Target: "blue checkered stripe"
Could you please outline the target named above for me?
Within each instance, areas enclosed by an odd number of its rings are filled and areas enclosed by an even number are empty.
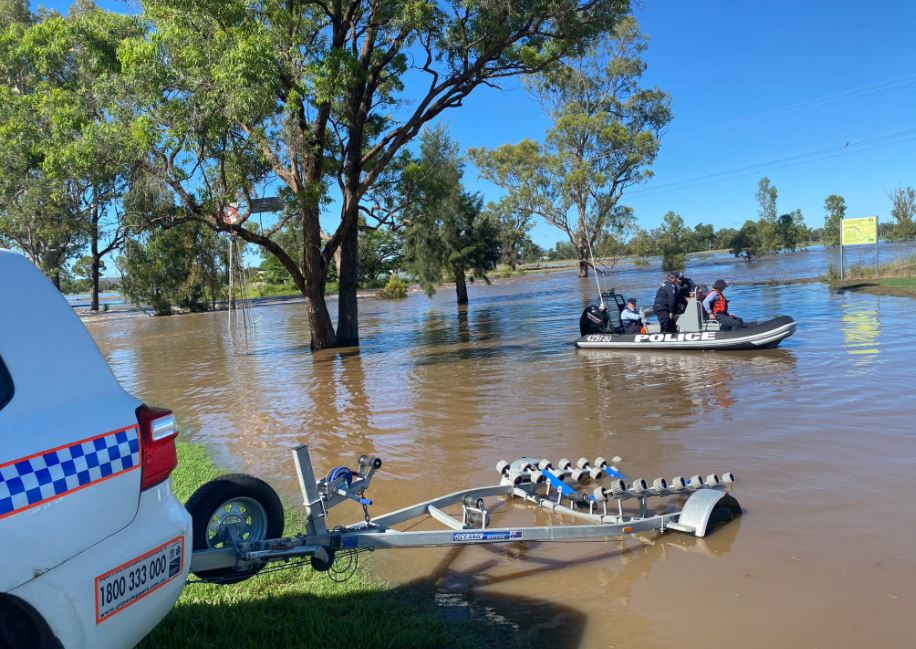
[[[60,449],[13,462],[0,466],[0,518],[31,507],[97,481],[137,467],[140,461],[138,428],[132,427],[125,430],[114,432]]]

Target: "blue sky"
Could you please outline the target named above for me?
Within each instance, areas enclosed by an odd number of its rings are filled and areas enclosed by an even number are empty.
[[[635,12],[642,28],[650,37],[645,82],[670,92],[675,116],[663,138],[654,178],[624,195],[622,202],[633,207],[642,228],[655,227],[668,209],[680,213],[690,226],[702,221],[720,227],[739,227],[746,218],[756,218],[755,185],[766,174],[779,191],[778,212],[801,209],[809,226],[823,225],[823,198],[834,192],[846,197],[849,217],[877,214],[882,221],[890,218],[888,192],[899,185],[916,185],[916,49],[913,45],[916,3],[901,2],[749,1],[690,2],[673,0],[647,0]],[[525,138],[541,139],[549,123],[518,82],[508,82],[502,90],[482,89],[443,118],[462,147],[493,147]],[[538,222],[532,237],[546,248],[564,237],[560,231]],[[466,183],[490,200],[499,197],[496,189],[478,181],[473,167],[466,173]],[[130,11],[126,2],[101,2],[102,7]],[[70,2],[33,2],[65,11]]]

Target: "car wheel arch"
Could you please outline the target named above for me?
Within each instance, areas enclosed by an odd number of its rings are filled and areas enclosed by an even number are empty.
[[[0,595],[0,649],[14,648],[31,649],[63,649],[63,646],[41,614],[26,601],[18,597],[5,593]]]

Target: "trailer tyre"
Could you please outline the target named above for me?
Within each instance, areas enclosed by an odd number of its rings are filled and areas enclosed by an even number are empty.
[[[720,503],[715,505],[710,515],[706,526],[705,535],[708,536],[715,530],[718,525],[730,522],[734,519],[735,515],[730,507],[725,504]]]
[[[192,516],[193,550],[219,549],[233,544],[228,531],[232,526],[243,541],[254,541],[280,537],[283,532],[285,521],[283,506],[275,491],[265,482],[253,476],[242,474],[232,474],[219,477],[199,487],[186,503],[186,508]],[[240,582],[253,576],[262,568],[263,564],[243,570],[224,568],[193,573],[200,579],[208,582],[226,584]]]

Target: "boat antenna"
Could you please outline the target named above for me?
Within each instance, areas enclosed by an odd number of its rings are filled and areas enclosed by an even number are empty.
[[[585,232],[585,236],[590,259],[595,275],[595,280],[599,295],[599,306],[601,310],[605,310],[606,306],[604,300],[604,292],[599,277],[599,272],[595,260],[591,244],[591,238],[587,223],[583,223]]]

